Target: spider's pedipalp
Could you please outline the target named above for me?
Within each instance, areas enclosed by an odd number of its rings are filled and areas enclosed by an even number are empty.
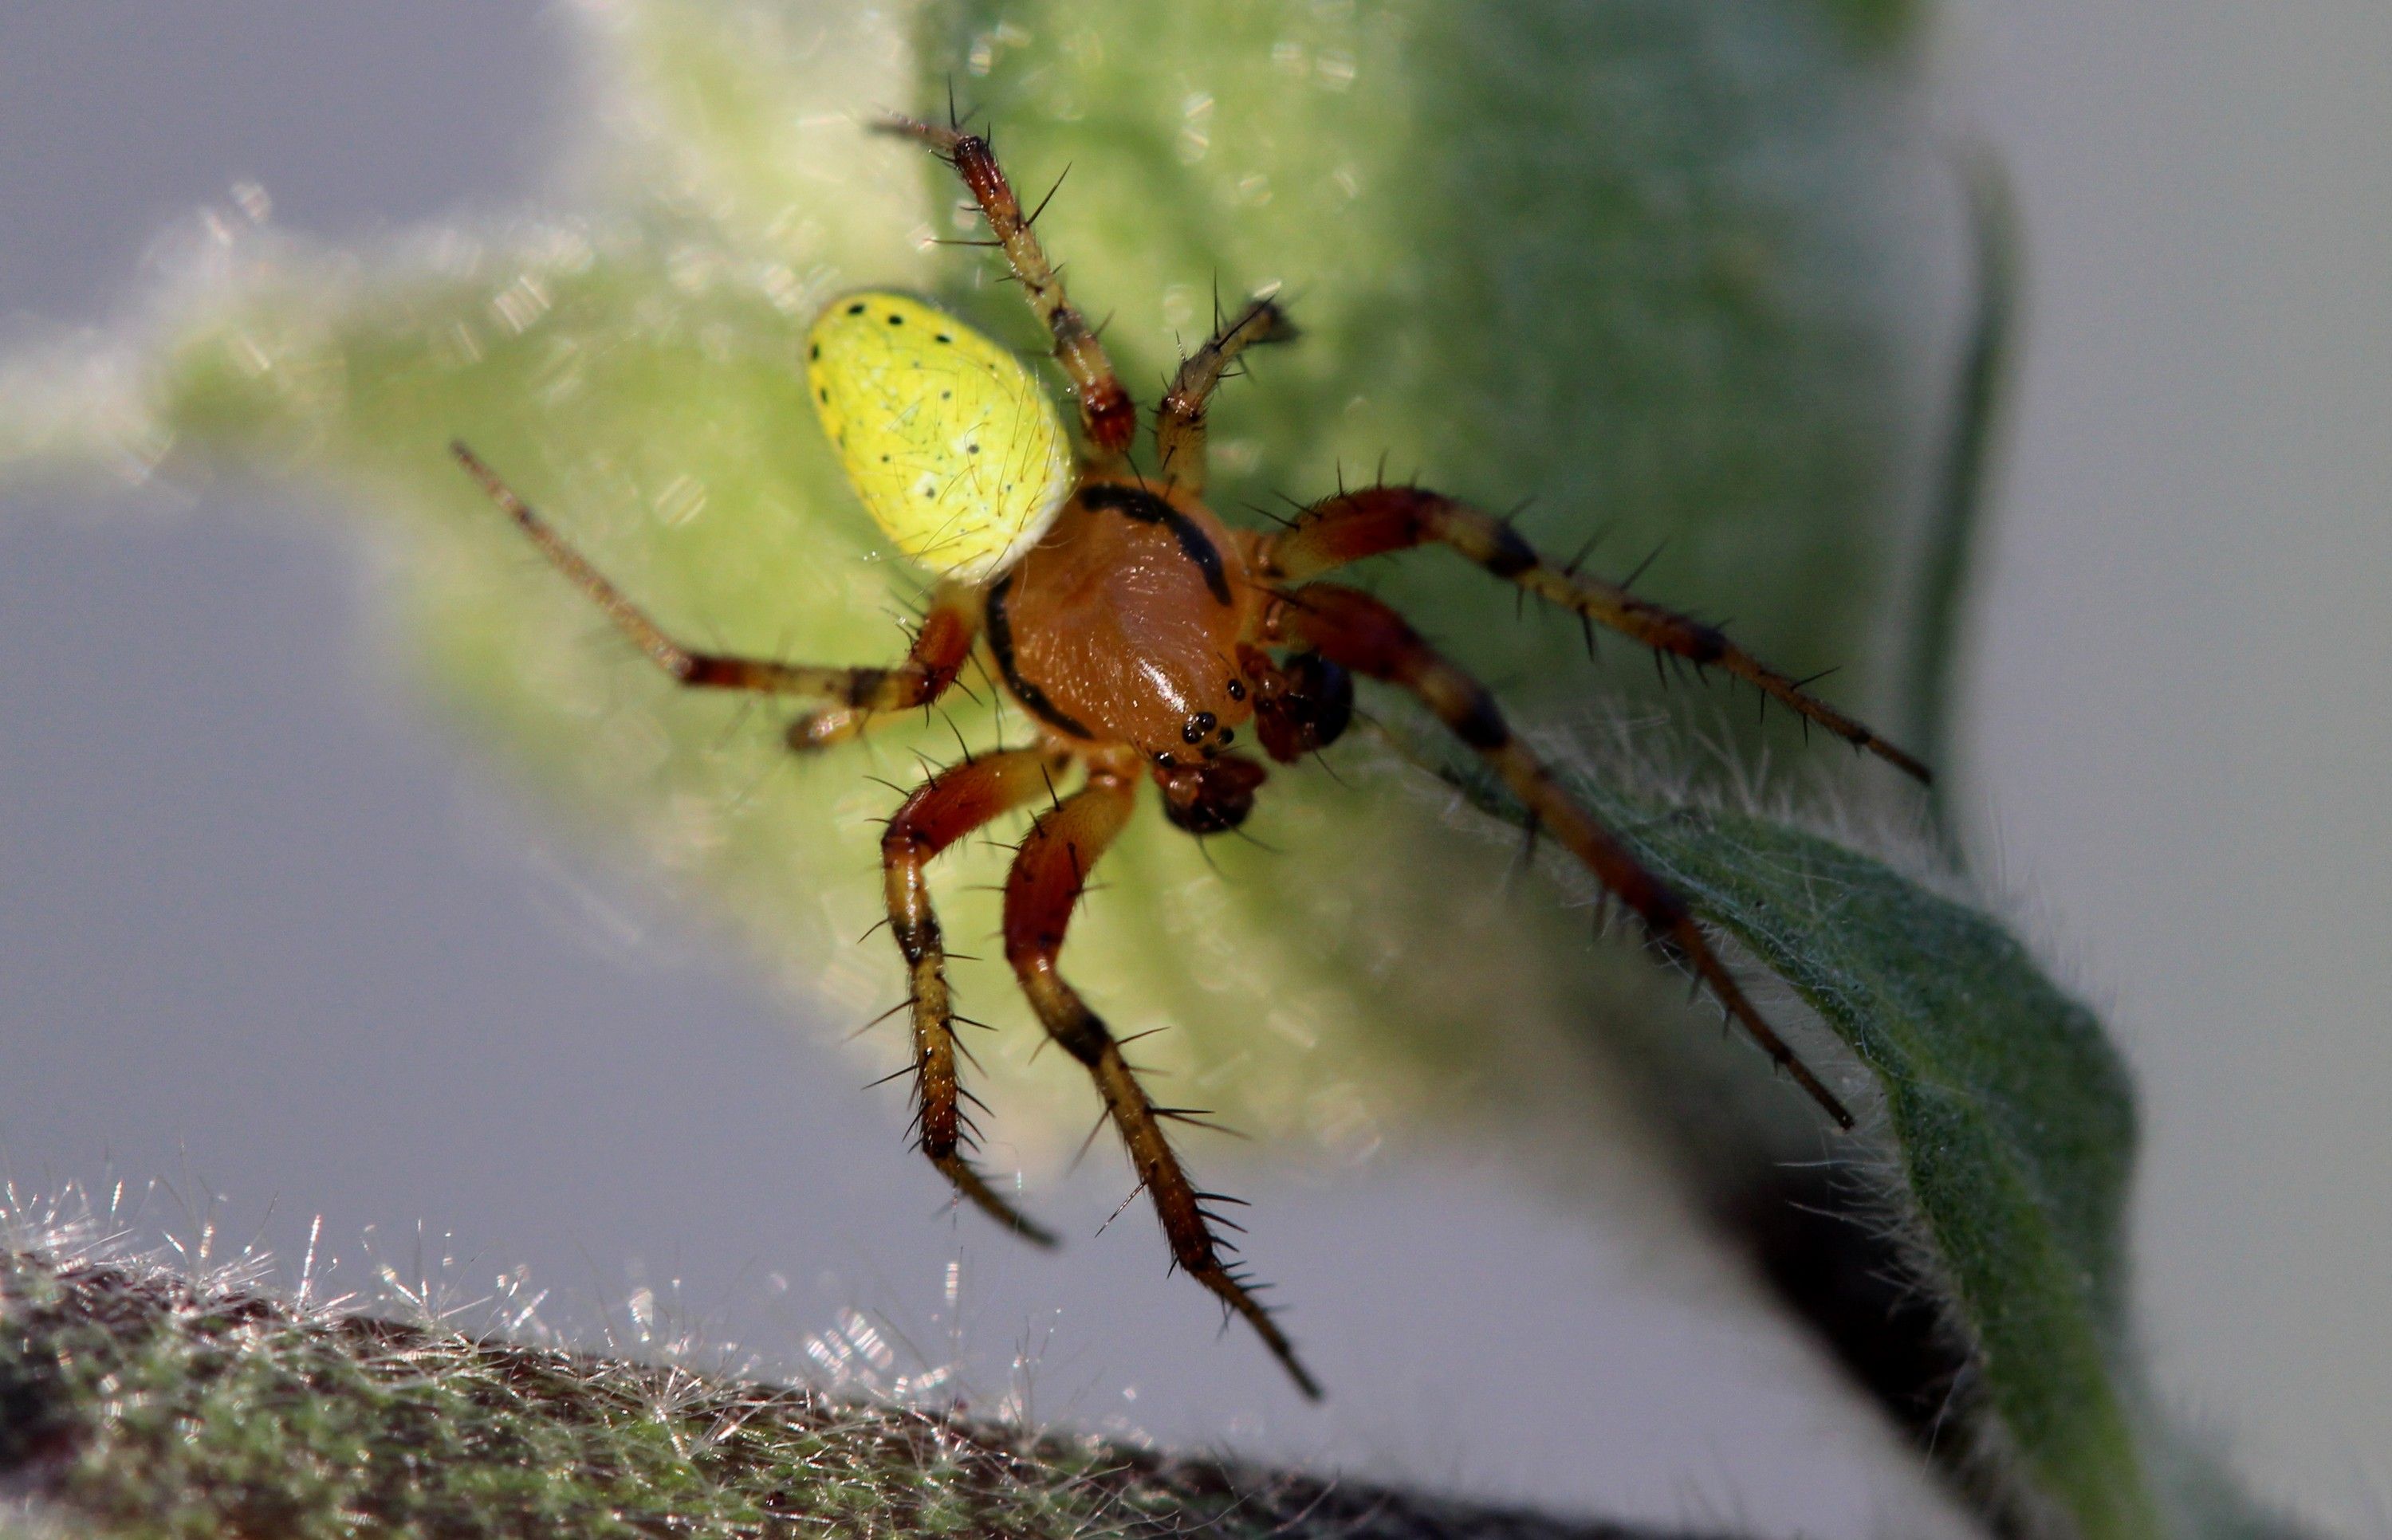
[[[1163,1113],[1148,1098],[1106,1025],[1059,974],[1057,961],[1089,870],[1111,845],[1133,811],[1138,765],[1134,756],[1124,754],[1092,761],[1087,784],[1036,821],[1008,875],[1004,909],[1006,951],[1027,996],[1051,1038],[1089,1071],[1125,1147],[1140,1186],[1150,1196],[1176,1262],[1250,1324],[1308,1399],[1321,1393],[1273,1318],[1222,1260],[1222,1246],[1204,1214],[1205,1196],[1191,1184],[1162,1129]]]
[[[1250,299],[1234,318],[1217,323],[1214,334],[1182,363],[1157,408],[1156,434],[1161,475],[1192,496],[1202,492],[1207,480],[1206,406],[1230,364],[1248,347],[1294,340],[1299,333],[1281,304],[1267,294]]]
[[[1804,692],[1800,682],[1762,664],[1712,626],[1640,598],[1628,588],[1654,559],[1649,555],[1626,583],[1616,584],[1580,576],[1574,566],[1550,563],[1504,522],[1434,491],[1384,485],[1332,497],[1307,508],[1292,527],[1262,541],[1260,563],[1271,579],[1296,583],[1372,556],[1438,542],[1540,599],[1653,648],[1658,668],[1663,656],[1719,667],[1858,748],[1870,752],[1923,783],[1932,782],[1932,772],[1923,762],[1856,720]]]
[[[1137,411],[1093,329],[1070,302],[1059,271],[1048,262],[987,138],[896,115],[880,122],[879,129],[920,141],[953,166],[978,204],[1044,328],[1053,339],[1055,355],[1072,382],[1079,402],[1085,432],[1098,460],[1117,461],[1137,433]]]
[[[1336,584],[1311,584],[1285,596],[1271,622],[1277,642],[1307,644],[1352,671],[1406,688],[1486,760],[1539,825],[1576,856],[1603,887],[1638,913],[1655,942],[1682,961],[1701,986],[1709,988],[1757,1044],[1845,1130],[1855,1126],[1851,1113],[1770,1026],[1722,964],[1680,897],[1629,851],[1611,832],[1568,796],[1540,760],[1515,738],[1487,689],[1433,649],[1394,609],[1372,596]]]
[[[1280,664],[1255,650],[1246,658],[1245,671],[1254,683],[1257,733],[1267,752],[1280,763],[1291,763],[1331,745],[1342,736],[1354,716],[1354,691],[1349,672],[1315,652],[1298,651]]]
[[[1034,799],[1047,787],[1062,756],[1055,751],[1023,749],[987,754],[941,770],[908,796],[883,834],[882,851],[889,923],[909,971],[914,1063],[908,1067],[916,1078],[916,1125],[922,1152],[962,1195],[1007,1227],[1041,1245],[1054,1245],[1054,1237],[999,1197],[961,1151],[967,1131],[958,1102],[969,1094],[959,1085],[951,995],[944,970],[948,956],[927,888],[925,870],[930,860],[958,839]]]
[[[855,739],[883,718],[873,713],[846,706],[824,706],[801,713],[787,723],[783,731],[784,745],[796,754],[812,754]]]
[[[1256,795],[1268,773],[1263,767],[1236,754],[1226,754],[1168,768],[1158,765],[1151,773],[1162,792],[1165,815],[1176,827],[1199,836],[1238,830],[1252,811]]]

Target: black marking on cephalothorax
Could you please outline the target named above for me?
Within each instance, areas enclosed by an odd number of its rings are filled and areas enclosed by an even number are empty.
[[[1018,666],[1008,608],[1014,575],[1008,574],[990,589],[984,602],[985,632],[1007,686],[1027,709],[1057,730],[1086,740],[1097,737],[1087,727],[1054,705],[1039,687],[1023,678]]]
[[[1194,519],[1161,498],[1140,488],[1112,484],[1090,486],[1081,493],[1082,503],[1093,510],[1117,511],[1138,522],[1163,524],[1172,531],[1183,551],[1202,570],[1208,589],[1218,602],[1226,607],[1232,602],[1225,563],[1219,550]]]

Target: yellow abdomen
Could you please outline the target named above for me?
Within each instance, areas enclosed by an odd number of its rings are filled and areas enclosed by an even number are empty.
[[[835,299],[817,317],[809,338],[809,383],[824,427],[865,508],[902,553],[942,576],[964,582],[982,582],[1008,567],[1047,529],[1071,489],[1072,453],[1062,420],[1033,370],[1004,346],[921,300],[890,292],[861,291]]]

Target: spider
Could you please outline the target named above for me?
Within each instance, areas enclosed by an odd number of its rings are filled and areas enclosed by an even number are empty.
[[[652,621],[461,442],[452,452],[495,502],[631,642],[681,685],[804,697],[817,703],[786,730],[792,749],[821,750],[947,692],[975,652],[1035,728],[1034,744],[968,757],[930,775],[889,819],[881,843],[888,924],[908,973],[918,1147],[961,1196],[1013,1233],[1044,1245],[1055,1238],[996,1192],[973,1163],[941,929],[925,874],[938,853],[1002,816],[1042,802],[1003,887],[1006,957],[1046,1033],[1090,1074],[1177,1264],[1251,1326],[1308,1399],[1321,1393],[1222,1236],[1221,1196],[1196,1187],[1166,1138],[1164,1121],[1195,1114],[1152,1102],[1108,1027],[1058,970],[1068,925],[1094,867],[1131,817],[1141,780],[1153,781],[1167,818],[1200,837],[1239,827],[1268,775],[1240,746],[1242,731],[1281,765],[1334,744],[1350,722],[1357,674],[1410,692],[1488,763],[1533,822],[1570,852],[1841,1128],[1852,1117],[1753,1006],[1678,896],[1566,792],[1511,729],[1491,695],[1375,596],[1320,578],[1361,559],[1437,543],[1531,594],[1673,657],[1719,667],[1839,736],[1926,781],[1924,765],[1700,623],[1543,557],[1503,521],[1420,486],[1378,485],[1321,498],[1269,534],[1228,527],[1205,505],[1207,412],[1216,387],[1247,349],[1295,337],[1285,309],[1270,295],[1252,299],[1182,363],[1154,413],[1155,472],[1130,463],[1139,413],[1044,251],[984,136],[893,117],[876,127],[919,142],[957,172],[1046,331],[1079,408],[1079,449],[1029,364],[952,315],[904,293],[864,290],[828,303],[808,336],[809,384],[823,425],[858,497],[897,549],[937,576],[927,611],[904,660],[890,666],[812,666],[690,650]]]

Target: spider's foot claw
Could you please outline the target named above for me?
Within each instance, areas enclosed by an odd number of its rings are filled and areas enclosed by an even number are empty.
[[[1298,1357],[1293,1346],[1280,1327],[1272,1311],[1263,1306],[1254,1296],[1271,1286],[1253,1281],[1244,1268],[1226,1266],[1216,1261],[1188,1270],[1220,1300],[1226,1309],[1245,1320],[1308,1401],[1323,1400],[1322,1389]]]
[[[943,1157],[932,1156],[932,1162],[948,1179],[961,1198],[967,1199],[1003,1227],[1033,1244],[1048,1249],[1060,1246],[1060,1236],[1026,1216],[990,1186],[985,1178],[960,1155],[951,1154]]]

